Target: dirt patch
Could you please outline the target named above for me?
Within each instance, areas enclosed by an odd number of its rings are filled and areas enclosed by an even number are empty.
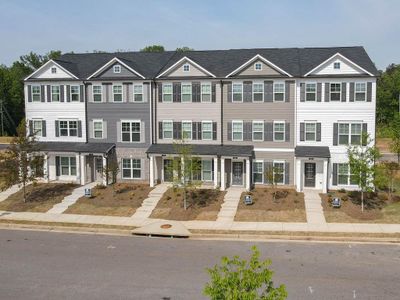
[[[275,222],[306,222],[306,217],[304,199],[304,193],[299,193],[292,189],[277,189],[278,197],[273,201],[273,194],[271,188],[256,188],[249,193],[247,192],[242,193],[241,198],[234,221]],[[253,201],[253,205],[244,205],[244,196],[251,194]]]
[[[0,210],[19,212],[46,212],[50,209],[56,204],[61,202],[65,197],[71,194],[74,189],[78,187],[78,184],[66,183],[39,183],[35,184],[31,184],[26,187],[27,196],[27,200],[26,204],[23,200],[23,191],[21,190],[11,195],[5,200],[0,203]]]
[[[117,183],[115,186],[115,195],[113,188],[110,186],[105,187],[100,185],[92,189],[92,198],[83,197],[79,198],[77,202],[68,208],[64,213],[73,214],[95,215],[118,216],[125,216],[123,217],[131,216],[135,213],[136,209],[140,207],[143,201],[147,198],[149,193],[152,189],[149,185],[132,183]]]
[[[365,193],[365,203],[364,212],[361,211],[361,192],[332,191],[328,194],[321,194],[322,204],[326,220],[328,222],[359,223],[400,223],[400,197],[395,194],[391,200],[388,199],[387,193],[382,192],[376,193]],[[338,197],[342,199],[341,208],[333,208],[331,202],[333,197]]]
[[[390,144],[392,140],[389,138],[377,138],[376,141],[376,146],[379,150],[380,152],[384,152],[386,153],[391,152],[390,149]]]
[[[180,189],[169,188],[164,194],[153,211],[150,217],[151,218],[174,220],[184,221],[191,220],[203,220],[216,221],[225,193],[214,189],[198,189],[192,192],[188,199],[188,206],[187,210],[184,210],[183,205],[183,191]]]

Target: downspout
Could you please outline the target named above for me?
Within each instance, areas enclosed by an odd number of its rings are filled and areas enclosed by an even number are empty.
[[[221,102],[221,146],[223,146],[223,82],[221,78],[220,82],[221,100],[220,98]]]

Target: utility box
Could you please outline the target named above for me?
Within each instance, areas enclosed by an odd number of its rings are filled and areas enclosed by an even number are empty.
[[[253,203],[252,197],[250,195],[246,195],[244,199],[244,204],[247,205],[252,205]]]
[[[85,197],[90,198],[92,196],[92,192],[91,188],[85,188],[84,193]]]

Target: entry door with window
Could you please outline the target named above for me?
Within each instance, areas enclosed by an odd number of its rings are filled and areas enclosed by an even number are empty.
[[[243,162],[232,162],[232,185],[236,185],[239,186],[243,185]]]
[[[102,181],[103,177],[103,158],[101,157],[95,157],[95,181]]]
[[[314,163],[305,163],[305,177],[304,186],[307,187],[315,187],[316,173],[316,164]]]
[[[172,159],[164,159],[163,162],[163,167],[164,179],[163,177],[164,182],[172,182],[173,180]]]

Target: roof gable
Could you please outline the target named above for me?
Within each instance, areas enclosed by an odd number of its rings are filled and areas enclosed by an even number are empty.
[[[25,80],[32,79],[78,79],[76,76],[59,64],[55,61],[54,60],[50,60],[35,71],[27,77],[26,76]],[[55,72],[54,74],[53,70],[54,68]]]
[[[157,76],[157,78],[164,77],[215,77],[215,75],[210,72],[192,60],[185,56],[167,69],[163,72]],[[189,66],[189,70],[188,71],[184,70],[184,69],[185,64]]]
[[[120,59],[116,57],[115,57],[109,61],[104,65],[93,73],[86,79],[98,78],[96,77],[103,78],[113,78],[130,77],[134,76],[135,77],[139,77],[143,79],[146,78],[127,64],[127,63]],[[120,65],[121,67],[121,72],[119,73],[115,73],[114,74],[113,69],[115,65]]]

